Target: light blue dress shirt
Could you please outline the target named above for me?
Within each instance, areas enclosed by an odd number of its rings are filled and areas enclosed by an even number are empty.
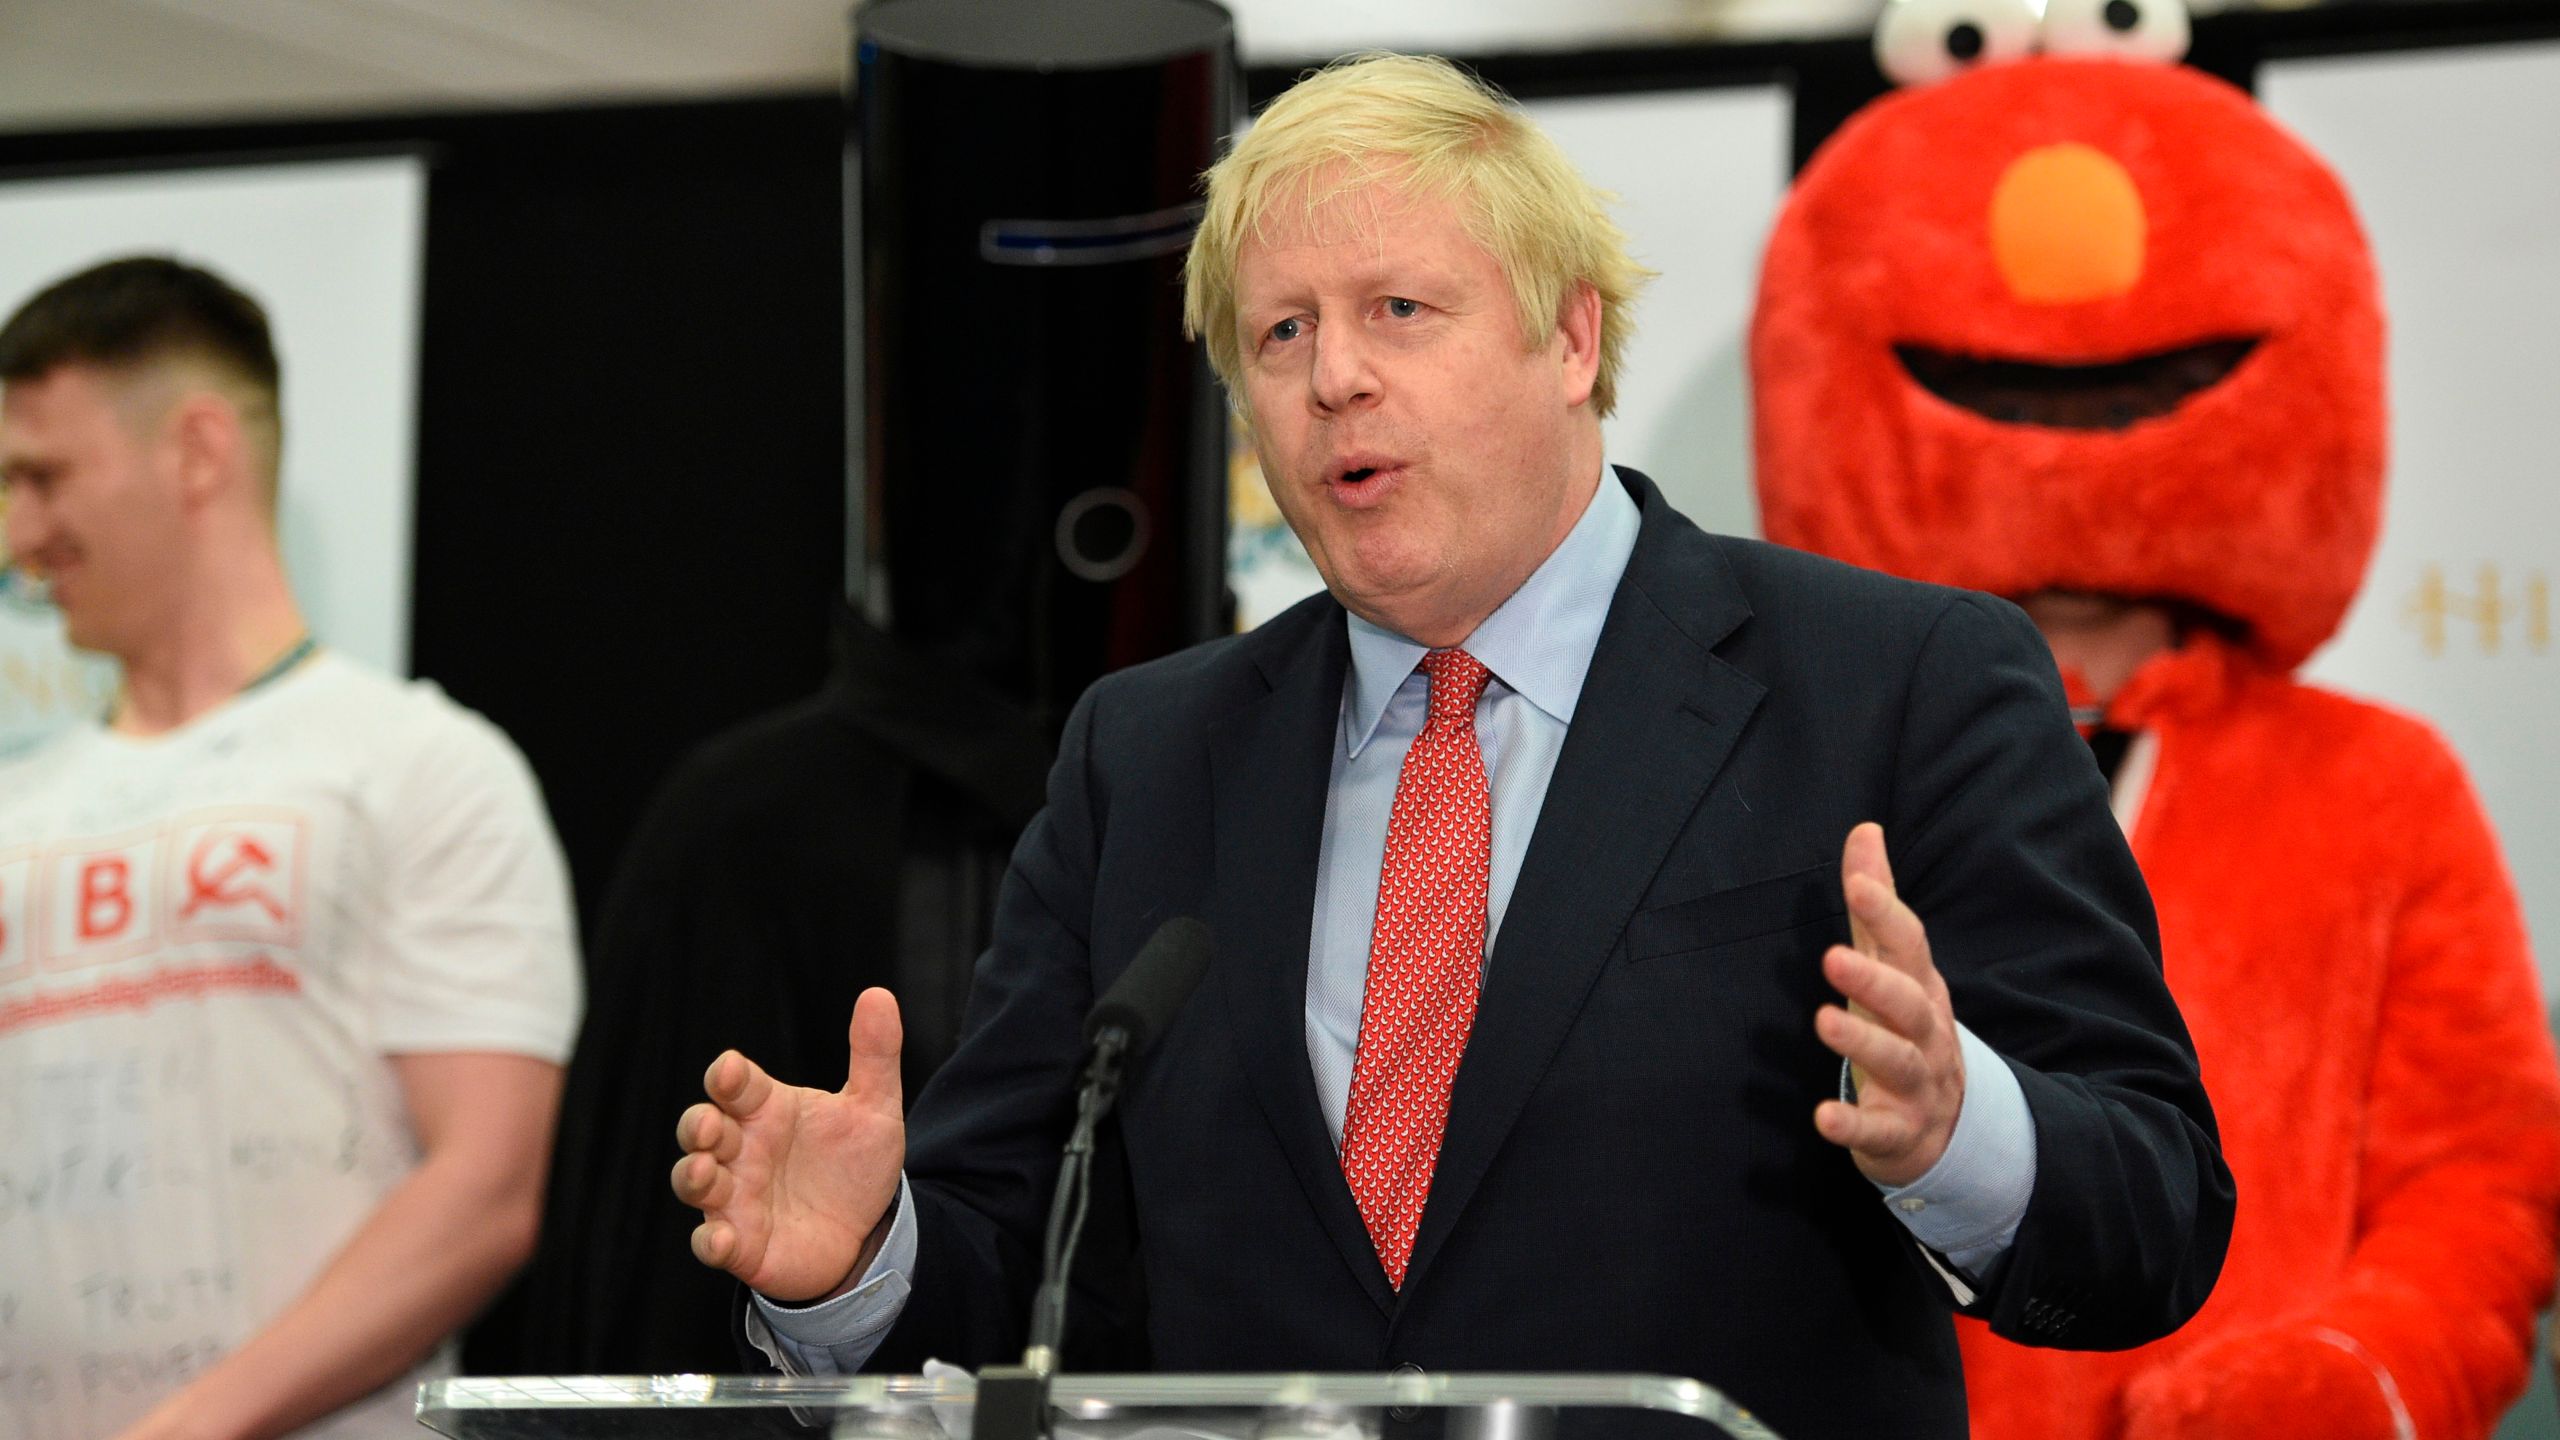
[[[1477,709],[1476,729],[1492,797],[1485,949],[1490,955],[1616,589],[1635,548],[1641,518],[1632,497],[1605,465],[1593,500],[1557,549],[1461,646],[1493,673]],[[1428,679],[1418,668],[1426,647],[1350,615],[1350,655],[1319,853],[1304,1020],[1306,1045],[1320,1105],[1336,1145],[1340,1144],[1356,1048],[1389,817],[1403,759],[1427,714]],[[2034,1186],[2035,1148],[2032,1118],[2014,1075],[1990,1048],[1959,1024],[1968,1088],[1955,1132],[1936,1166],[1910,1186],[1883,1190],[1882,1201],[1918,1240],[1973,1276],[1985,1276],[2011,1245]],[[813,1307],[785,1307],[757,1296],[749,1337],[780,1364],[804,1374],[848,1373],[859,1368],[902,1309],[915,1252],[912,1212],[902,1180],[897,1215],[881,1254],[856,1290]],[[1960,1300],[1971,1296],[1961,1278],[1948,1277]]]

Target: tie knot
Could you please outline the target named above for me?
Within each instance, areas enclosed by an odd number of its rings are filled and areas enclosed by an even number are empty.
[[[1428,724],[1434,726],[1456,724],[1472,729],[1475,708],[1490,678],[1490,671],[1479,661],[1460,648],[1427,652],[1420,664],[1429,681]]]

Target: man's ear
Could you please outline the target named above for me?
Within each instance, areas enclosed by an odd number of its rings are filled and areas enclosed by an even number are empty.
[[[1567,294],[1559,315],[1556,334],[1568,408],[1588,403],[1595,385],[1600,361],[1604,311],[1596,288],[1587,281],[1577,281]]]
[[[213,391],[189,388],[171,406],[162,432],[174,458],[181,497],[190,506],[200,505],[244,482],[247,472],[244,429],[235,403]]]

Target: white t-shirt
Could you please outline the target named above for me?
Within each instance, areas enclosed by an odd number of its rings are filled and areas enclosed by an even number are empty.
[[[113,1434],[285,1309],[418,1160],[390,1055],[492,1050],[565,1060],[581,1002],[565,867],[529,769],[500,731],[424,683],[400,683],[326,652],[168,735],[138,741],[90,724],[0,767],[0,1435],[12,1440],[96,1440]],[[331,1440],[413,1438],[415,1383],[452,1369],[449,1343],[416,1372],[302,1433]]]

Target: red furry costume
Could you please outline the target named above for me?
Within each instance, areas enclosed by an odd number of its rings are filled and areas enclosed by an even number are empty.
[[[2228,1264],[2203,1313],[2176,1336],[2126,1354],[2074,1354],[2018,1348],[1967,1322],[1963,1338],[1976,1433],[1994,1439],[2485,1436],[2526,1382],[2535,1315],[2551,1290],[2560,1188],[2560,1091],[2514,895],[2484,819],[2448,747],[2420,721],[2298,682],[2290,672],[2338,626],[2376,539],[2383,473],[2382,330],[2370,255],[2335,178],[2234,87],[2174,65],[2036,56],[1888,96],[1841,129],[1805,171],[1770,240],[1752,343],[1760,493],[1770,538],[1890,571],[2020,598],[2050,589],[2166,602],[2191,619],[2184,645],[2152,657],[2105,706],[2104,725],[2139,735],[2117,788],[2161,917],[2167,976],[2193,1031],[2241,1200]]]

